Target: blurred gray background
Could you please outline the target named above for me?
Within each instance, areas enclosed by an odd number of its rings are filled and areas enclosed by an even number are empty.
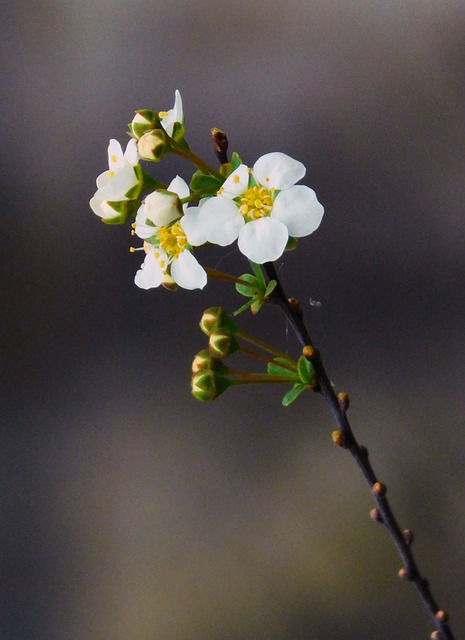
[[[395,577],[401,563],[385,530],[369,520],[371,496],[350,456],[331,443],[332,416],[319,396],[307,394],[287,410],[280,406],[280,388],[232,389],[210,405],[199,404],[190,396],[189,373],[192,356],[206,344],[196,325],[203,309],[215,303],[233,309],[243,302],[229,287],[214,282],[201,292],[141,291],[132,282],[142,256],[129,254],[129,227],[106,228],[88,208],[98,174],[106,168],[106,147],[111,136],[123,141],[135,108],[171,108],[176,87],[183,95],[189,144],[214,163],[209,134],[212,125],[227,130],[231,144],[250,165],[265,152],[281,150],[307,164],[305,183],[315,189],[326,210],[321,228],[277,264],[288,294],[298,297],[336,389],[351,393],[350,415],[360,441],[366,444],[402,524],[417,532],[414,550],[441,606],[449,610],[457,638],[465,633],[464,572],[465,258],[465,6],[462,1],[292,0],[287,1],[43,0],[5,4],[1,20],[1,165],[3,318],[2,323],[2,587],[5,606],[0,634],[6,640],[266,640],[427,638],[432,628],[411,586]],[[292,333],[276,309],[264,309],[256,319],[244,315],[243,325],[298,354]],[[239,275],[247,267],[236,249],[209,253],[209,264]],[[188,179],[190,167],[171,158],[155,169],[167,181],[177,172]]]

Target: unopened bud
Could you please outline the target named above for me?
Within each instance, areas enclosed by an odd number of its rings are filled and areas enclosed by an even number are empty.
[[[342,430],[336,430],[332,432],[332,438],[333,442],[339,446],[344,447],[345,447],[345,438],[344,434]]]
[[[372,491],[374,495],[379,496],[383,496],[385,495],[387,490],[385,485],[379,482],[375,482],[372,487]]]
[[[156,161],[160,161],[169,148],[167,141],[167,135],[163,129],[152,129],[143,134],[138,141],[137,145],[140,156],[143,160]]]
[[[140,139],[145,133],[151,130],[160,129],[161,127],[159,117],[151,110],[145,109],[137,110],[135,116],[132,121],[128,126],[131,134],[136,140]]]
[[[219,306],[215,307],[211,307],[205,310],[200,321],[199,325],[202,331],[208,336],[213,332],[222,327],[227,328],[231,333],[235,333],[236,328],[234,324],[227,315],[223,307]]]
[[[209,339],[209,352],[216,358],[223,358],[232,353],[238,350],[239,346],[230,331],[223,327],[220,328],[211,333]]]
[[[195,373],[206,370],[214,370],[214,364],[215,358],[213,357],[208,349],[205,349],[196,354],[192,363],[192,372]]]
[[[225,378],[219,376],[212,370],[202,370],[193,374],[191,381],[191,388],[192,394],[197,400],[205,402],[214,400],[232,383]]]
[[[383,523],[383,519],[381,514],[378,508],[373,508],[370,512],[370,517],[375,521],[379,523]]]

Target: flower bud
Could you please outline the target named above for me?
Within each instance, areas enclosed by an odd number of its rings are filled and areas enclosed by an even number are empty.
[[[137,145],[139,154],[142,159],[152,161],[160,161],[169,148],[165,131],[162,129],[152,129],[143,134],[138,141]]]
[[[147,195],[143,203],[143,213],[155,226],[159,227],[166,226],[181,217],[182,213],[182,207],[178,195],[172,192],[159,189]]]
[[[197,400],[207,402],[215,399],[232,383],[225,378],[219,376],[212,370],[201,370],[193,374],[191,382],[191,390],[193,395]]]
[[[215,358],[211,354],[208,349],[205,349],[196,354],[192,363],[192,372],[196,373],[200,371],[211,370],[215,369]]]
[[[209,350],[212,356],[216,358],[223,358],[239,349],[239,346],[230,331],[224,327],[221,327],[211,333],[209,339]]]
[[[236,329],[234,324],[227,315],[223,307],[219,306],[215,307],[211,307],[204,311],[199,325],[202,331],[208,336],[214,331],[215,331],[221,327],[227,328],[231,333],[235,333]]]
[[[135,116],[132,121],[128,126],[131,134],[137,141],[147,132],[151,130],[158,129],[161,127],[159,118],[153,111],[146,109],[137,110]]]

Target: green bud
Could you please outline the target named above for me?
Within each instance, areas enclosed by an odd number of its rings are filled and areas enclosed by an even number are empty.
[[[239,349],[239,346],[230,331],[224,327],[221,327],[211,333],[209,339],[209,350],[212,356],[219,358],[223,358]]]
[[[212,370],[202,370],[193,374],[191,382],[191,390],[193,395],[197,400],[206,402],[214,400],[230,386],[231,382],[225,378],[218,375]]]
[[[152,129],[142,135],[137,144],[140,157],[145,160],[154,161],[160,161],[163,156],[168,151],[169,147],[167,140],[167,135],[163,129]]]
[[[137,141],[148,131],[161,128],[159,117],[151,110],[146,109],[136,110],[136,114],[132,121],[128,126],[131,134]]]
[[[194,358],[192,365],[192,371],[194,374],[200,371],[211,370],[215,368],[215,359],[210,353],[209,349],[204,349],[197,354]]]
[[[199,325],[202,331],[208,336],[214,331],[215,331],[221,327],[225,327],[232,333],[236,333],[236,328],[234,324],[227,315],[223,307],[219,306],[215,307],[211,307],[204,311]]]

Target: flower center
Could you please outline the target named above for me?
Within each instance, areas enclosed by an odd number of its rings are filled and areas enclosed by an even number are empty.
[[[263,187],[254,186],[248,189],[240,198],[240,205],[239,210],[246,220],[249,221],[259,218],[268,216],[272,209],[272,191]]]
[[[158,230],[157,235],[159,242],[159,246],[170,256],[176,259],[183,250],[184,250],[187,243],[187,238],[179,222],[176,222],[170,226],[163,226]]]

